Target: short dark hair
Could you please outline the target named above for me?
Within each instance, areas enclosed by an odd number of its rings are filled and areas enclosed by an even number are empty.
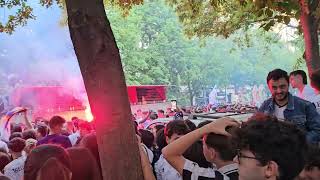
[[[308,150],[306,154],[306,161],[305,168],[306,170],[310,170],[314,167],[316,167],[320,169],[320,148],[314,145],[310,145],[308,148]]]
[[[20,125],[16,124],[11,124],[12,128],[11,126],[11,133],[20,132],[22,132],[22,127]]]
[[[267,83],[269,83],[270,80],[274,80],[276,81],[282,78],[285,78],[288,83],[289,83],[289,77],[287,72],[281,69],[276,69],[268,73],[267,79]]]
[[[233,160],[237,153],[237,147],[232,138],[224,135],[214,134],[215,133],[211,133],[207,135],[204,138],[206,145],[214,149],[219,153],[221,160],[228,161],[233,161]]]
[[[31,130],[27,130],[23,132],[22,133],[22,138],[25,140],[32,138],[30,139],[36,139],[34,140],[38,139],[36,137],[36,132],[34,130],[30,129]]]
[[[311,75],[310,77],[311,83],[312,86],[319,91],[320,91],[320,69],[319,71],[312,74]]]
[[[159,108],[158,113],[163,113],[164,114],[165,113],[164,110],[160,109]]]
[[[213,121],[207,120],[200,122],[197,127],[197,129],[198,129],[206,125],[211,123]]]
[[[190,132],[190,130],[186,123],[182,120],[173,120],[169,122],[166,126],[164,130],[165,136],[169,137],[170,139],[173,134],[184,135]]]
[[[22,133],[20,132],[15,132],[11,134],[9,138],[9,141],[12,140],[12,139],[17,137],[22,138]]]
[[[153,145],[154,139],[154,138],[153,134],[150,131],[142,129],[139,129],[139,131],[141,135],[141,139],[143,144],[145,144],[150,150]]]
[[[38,125],[37,128],[37,132],[41,134],[42,137],[45,137],[48,133],[48,127],[45,125]]]
[[[9,149],[14,152],[22,152],[25,147],[26,144],[24,139],[17,137],[9,141],[8,146]]]
[[[306,73],[302,70],[297,70],[292,72],[291,71],[290,76],[295,76],[300,75],[301,76],[303,80],[303,84],[305,84],[306,86],[307,82],[307,77]]]
[[[164,128],[160,130],[159,130],[156,135],[156,143],[160,151],[166,146],[167,146],[166,138],[164,132]]]
[[[61,125],[65,123],[67,121],[65,119],[60,116],[54,116],[50,119],[49,123],[49,127],[52,128],[58,126],[56,125]]]
[[[2,172],[5,166],[11,162],[11,160],[8,154],[1,152],[0,153],[0,172]]]
[[[196,130],[197,126],[190,120],[188,119],[186,120],[185,121],[185,122],[191,131]]]
[[[286,122],[280,121],[279,122],[277,118],[265,115],[259,114],[258,116],[254,116],[247,122],[242,124],[242,127],[238,131],[237,135],[239,144],[238,148],[251,151],[255,155],[257,159],[262,165],[266,165],[269,161],[273,161],[277,163],[279,168],[279,179],[292,179],[298,175],[302,170],[304,166],[304,155],[306,151],[307,144],[306,139],[305,133],[294,124]]]

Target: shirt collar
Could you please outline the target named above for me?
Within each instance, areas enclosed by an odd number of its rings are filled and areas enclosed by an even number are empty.
[[[227,174],[231,172],[238,171],[238,164],[236,163],[232,163],[234,164],[230,164],[222,167],[218,169],[218,171],[224,174]]]
[[[294,110],[294,97],[290,94],[292,93],[288,93],[288,101],[286,109],[290,110]],[[269,106],[270,109],[274,110],[275,104],[274,100],[272,98],[272,101],[270,101]]]

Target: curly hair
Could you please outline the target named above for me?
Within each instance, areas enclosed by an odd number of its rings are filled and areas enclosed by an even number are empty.
[[[279,179],[292,179],[298,175],[303,168],[305,163],[304,159],[304,155],[307,148],[307,144],[305,135],[303,131],[299,129],[296,125],[286,122],[280,121],[279,122],[277,118],[265,115],[259,114],[250,118],[248,122],[243,124],[241,128],[238,131],[238,145],[240,150],[248,150],[252,152],[258,159],[263,166],[267,164],[268,162],[273,161],[277,163],[279,167]]]

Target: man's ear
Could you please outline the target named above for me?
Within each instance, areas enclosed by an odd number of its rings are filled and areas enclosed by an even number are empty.
[[[270,161],[265,167],[265,176],[267,179],[273,177],[279,177],[280,175],[279,168],[278,164],[274,161]]]
[[[169,144],[169,137],[165,136],[166,138],[166,143]]]

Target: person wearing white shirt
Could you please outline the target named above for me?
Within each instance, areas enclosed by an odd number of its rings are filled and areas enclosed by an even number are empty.
[[[290,73],[290,83],[293,89],[298,89],[298,93],[297,96],[302,99],[312,102],[312,101],[316,94],[313,88],[307,84],[307,77],[306,73],[302,70],[297,70]]]
[[[310,80],[311,78],[311,85],[314,89],[316,94],[314,98],[313,98],[311,102],[315,105],[316,108],[318,113],[320,114],[320,72],[319,74],[313,73],[315,74],[311,75]]]
[[[12,180],[19,180],[23,179],[24,175],[24,165],[26,160],[26,156],[22,154],[26,144],[24,139],[16,137],[18,138],[13,138],[8,144],[9,151],[13,158],[13,161],[6,165],[4,169],[4,175],[8,177]]]

